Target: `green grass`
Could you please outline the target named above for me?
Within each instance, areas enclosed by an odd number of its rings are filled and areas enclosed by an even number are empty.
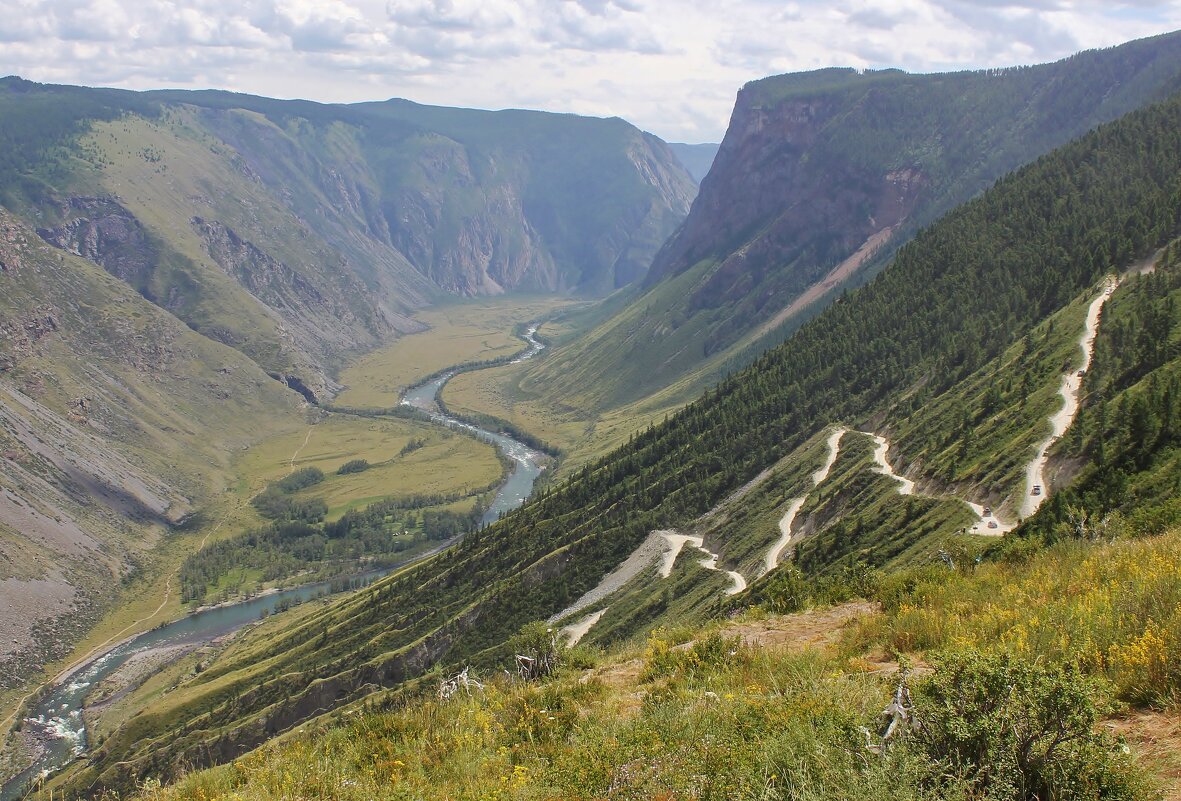
[[[307,429],[271,438],[250,449],[240,458],[239,469],[255,491],[297,469],[314,466],[324,471],[325,480],[296,494],[300,497],[324,499],[329,508],[329,519],[336,519],[347,510],[384,498],[429,494],[446,494],[481,490],[501,477],[502,467],[493,446],[430,424],[398,419],[332,415]],[[365,458],[373,466],[360,473],[337,475],[338,467],[356,458]],[[423,440],[425,445],[402,456],[398,454],[412,440]]]
[[[441,701],[422,700],[396,712],[360,715],[349,724],[263,749],[224,768],[191,776],[172,789],[147,788],[141,797],[155,801],[327,797],[345,799],[738,798],[820,797],[840,785],[849,799],[893,797],[914,781],[902,767],[913,761],[911,755],[862,768],[860,759],[851,753],[857,722],[869,722],[886,700],[886,685],[873,677],[832,673],[835,664],[816,654],[789,656],[742,649],[724,664],[703,647],[694,672],[675,670],[646,679],[568,673],[543,686],[492,682],[485,691]],[[647,656],[648,664],[666,664],[657,642]],[[641,706],[634,698],[637,690],[650,696]]]

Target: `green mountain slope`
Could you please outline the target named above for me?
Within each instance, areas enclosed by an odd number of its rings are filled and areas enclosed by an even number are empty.
[[[523,291],[606,293],[642,277],[655,251],[685,215],[696,186],[663,142],[622,121],[520,111],[489,112],[425,107],[403,101],[342,106],[282,101],[218,92],[125,92],[39,85],[11,78],[0,81],[0,143],[7,152],[0,166],[0,200],[36,224],[45,241],[93,260],[202,333],[240,349],[266,370],[321,397],[334,392],[332,377],[344,358],[416,328],[408,313],[441,297]]]
[[[520,397],[537,397],[537,406],[554,408],[563,403],[586,410],[589,419],[656,394],[664,408],[683,403],[794,330],[851,282],[863,282],[918,230],[1017,167],[1103,123],[1175,91],[1181,79],[1181,34],[1174,33],[1035,67],[915,76],[894,70],[858,72],[838,69],[773,77],[751,83],[740,91],[727,134],[687,219],[657,255],[643,286],[622,310],[544,362],[522,368],[515,384]]]
[[[644,644],[598,653],[584,648],[559,653],[560,669],[538,681],[522,681],[491,671],[464,674],[477,681],[442,699],[437,693],[449,676],[432,676],[411,699],[358,705],[219,768],[189,774],[170,788],[151,782],[133,797],[147,801],[264,801],[325,795],[343,799],[570,798],[655,798],[881,799],[1172,798],[1181,787],[1177,709],[1167,700],[1179,677],[1159,669],[1181,634],[1181,617],[1158,617],[1158,599],[1178,600],[1181,589],[1181,534],[1175,529],[1131,542],[1063,544],[1020,559],[990,559],[968,570],[929,566],[883,580],[869,591],[877,602],[818,603],[808,611],[780,616],[763,605],[705,627],[660,631]],[[918,727],[898,726],[885,749],[879,747],[885,710],[902,683],[907,714]],[[884,657],[883,645],[900,657]]]
[[[506,638],[525,622],[557,613],[623,561],[654,530],[687,525],[836,422],[858,429],[887,428],[908,416],[916,392],[932,403],[993,362],[1051,315],[1094,290],[1099,278],[1166,244],[1181,233],[1181,100],[1175,99],[1122,118],[1018,171],[915,237],[877,278],[803,326],[792,338],[669,419],[454,548],[342,601],[303,612],[286,627],[275,621],[244,637],[203,672],[113,733],[69,779],[73,787],[125,786],[144,774],[169,774],[176,765],[225,760],[330,708],[415,677],[436,663],[489,662],[504,654]],[[907,552],[907,510],[896,553]],[[856,493],[876,491],[852,480],[848,486]],[[836,465],[834,475],[856,468]]]

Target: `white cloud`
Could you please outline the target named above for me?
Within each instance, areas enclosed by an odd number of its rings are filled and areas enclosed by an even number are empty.
[[[0,0],[0,74],[19,74],[34,80],[147,88],[165,86],[222,88],[275,96],[347,101],[401,96],[428,103],[485,107],[530,107],[624,117],[667,138],[688,141],[717,140],[723,133],[736,90],[747,81],[775,73],[834,65],[865,67],[895,66],[916,71],[996,66],[1056,59],[1080,49],[1104,46],[1181,27],[1181,0],[729,0],[352,0]]]

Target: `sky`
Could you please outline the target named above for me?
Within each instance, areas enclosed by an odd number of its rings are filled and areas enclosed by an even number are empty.
[[[36,81],[130,88],[218,88],[276,97],[345,102],[403,97],[423,103],[484,108],[530,108],[623,118],[670,141],[721,141],[738,88],[748,81],[774,74],[831,66],[896,67],[917,72],[1029,64],[1181,28],[1181,0],[797,0],[793,2],[650,0],[0,0],[0,75],[15,74]]]

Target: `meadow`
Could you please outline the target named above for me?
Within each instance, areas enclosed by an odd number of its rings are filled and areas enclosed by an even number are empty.
[[[489,360],[513,355],[523,349],[524,343],[515,332],[518,325],[540,319],[569,304],[569,300],[548,296],[515,296],[453,303],[425,309],[415,315],[415,319],[429,327],[422,332],[401,337],[389,345],[360,358],[341,372],[340,381],[347,387],[335,400],[336,405],[349,408],[389,408],[397,405],[403,391],[433,373],[464,362]]]

